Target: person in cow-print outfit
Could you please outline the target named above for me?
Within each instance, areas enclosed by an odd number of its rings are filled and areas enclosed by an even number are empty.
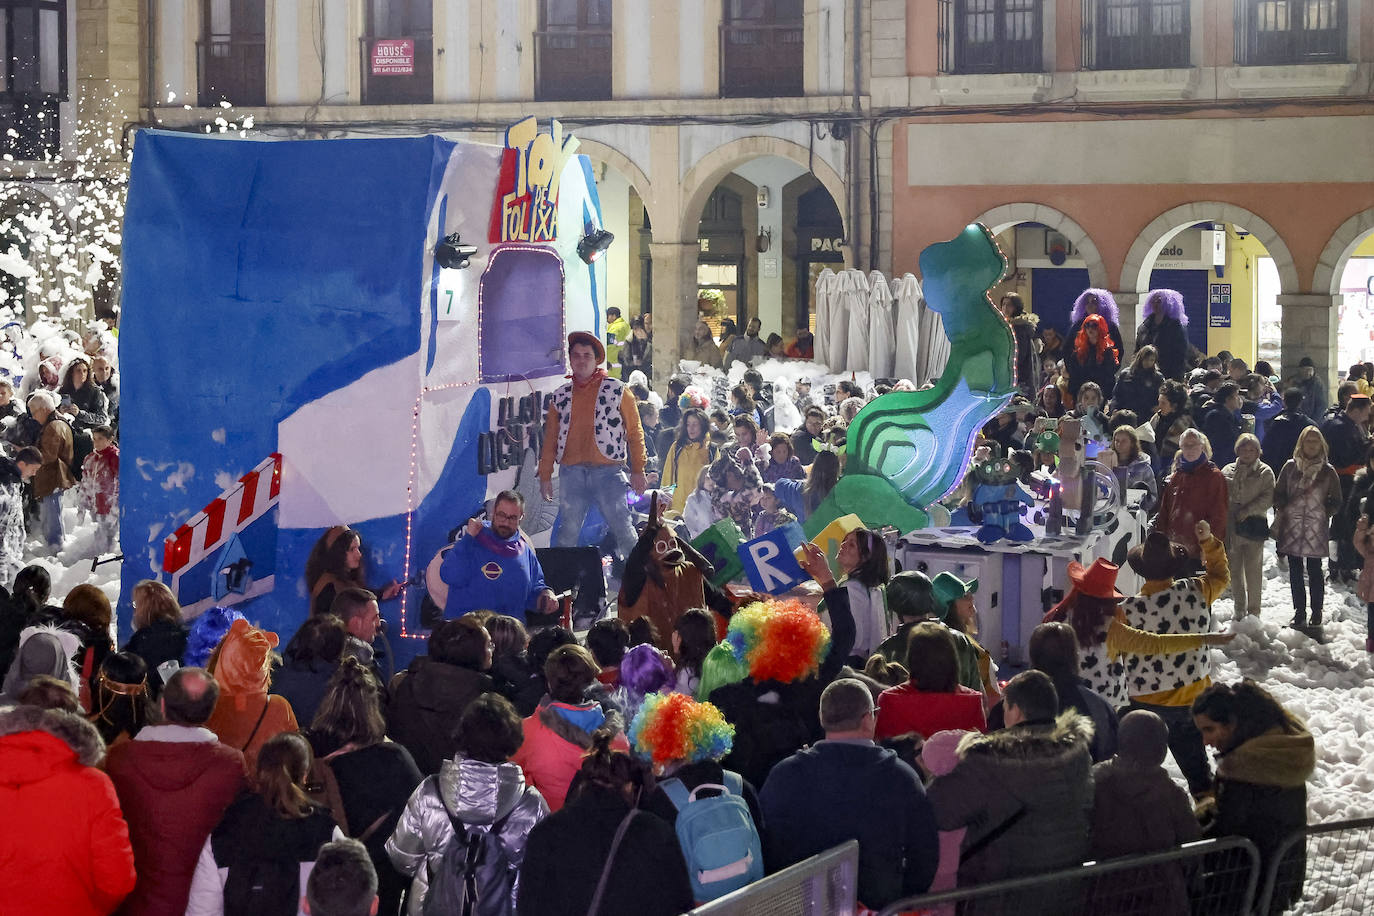
[[[549,502],[554,498],[552,478],[555,463],[560,467],[559,520],[555,547],[576,547],[589,507],[596,504],[616,541],[616,554],[623,562],[637,542],[626,498],[628,488],[642,494],[645,489],[647,454],[635,397],[622,382],[612,379],[600,365],[607,355],[602,342],[590,333],[575,331],[568,335],[569,381],[555,391],[545,418],[545,432],[538,469],[542,497]]]
[[[1210,523],[1198,520],[1195,531],[1205,569],[1203,576],[1191,576],[1192,562],[1185,549],[1157,530],[1127,554],[1130,567],[1145,580],[1140,593],[1121,602],[1129,624],[1137,629],[1160,633],[1208,634],[1213,625],[1210,605],[1230,583],[1229,567],[1223,543],[1213,535]],[[1205,646],[1166,655],[1126,655],[1125,681],[1132,708],[1153,711],[1169,725],[1169,747],[1195,798],[1210,793],[1212,777],[1201,736],[1191,718],[1190,705],[1210,684],[1210,649]]]

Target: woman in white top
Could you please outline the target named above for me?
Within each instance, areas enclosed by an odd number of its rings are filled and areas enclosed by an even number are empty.
[[[885,588],[891,575],[886,544],[878,533],[866,528],[858,528],[846,535],[838,550],[837,561],[845,576],[843,580],[849,595],[850,605],[855,621],[856,633],[850,664],[861,669],[869,657],[890,633],[892,629],[886,607]]]

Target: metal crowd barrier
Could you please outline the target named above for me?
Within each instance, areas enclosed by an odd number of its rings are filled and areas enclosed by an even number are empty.
[[[894,903],[881,911],[881,916],[912,913],[969,916],[1166,916],[1188,916],[1193,912],[1210,916],[1250,916],[1261,874],[1258,849],[1247,839],[1233,837],[1192,843],[1167,851],[1098,862],[1051,872],[908,898]]]
[[[1371,849],[1374,817],[1309,826],[1288,836],[1276,849],[1267,866],[1256,912],[1260,914],[1281,913],[1301,902],[1303,912],[1339,914],[1374,913],[1374,853]]]
[[[855,916],[859,849],[857,841],[851,840],[690,911],[689,916]]]

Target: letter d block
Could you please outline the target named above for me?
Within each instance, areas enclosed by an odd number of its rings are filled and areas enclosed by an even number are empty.
[[[690,542],[716,570],[711,582],[719,589],[743,573],[744,569],[736,552],[742,540],[742,535],[737,525],[731,519],[721,519]]]
[[[738,554],[753,590],[775,595],[783,594],[809,578],[794,558],[787,530],[778,529],[739,546]]]

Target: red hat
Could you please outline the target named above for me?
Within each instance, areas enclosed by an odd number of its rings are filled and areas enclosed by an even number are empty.
[[[1090,567],[1086,568],[1076,561],[1069,561],[1067,568],[1067,573],[1075,589],[1082,595],[1103,599],[1122,599],[1126,597],[1115,588],[1115,582],[1120,567],[1098,557]]]
[[[568,334],[567,343],[569,355],[574,344],[583,344],[592,346],[595,352],[598,364],[606,361],[606,352],[605,347],[601,340],[591,333],[583,331],[575,331]]]

